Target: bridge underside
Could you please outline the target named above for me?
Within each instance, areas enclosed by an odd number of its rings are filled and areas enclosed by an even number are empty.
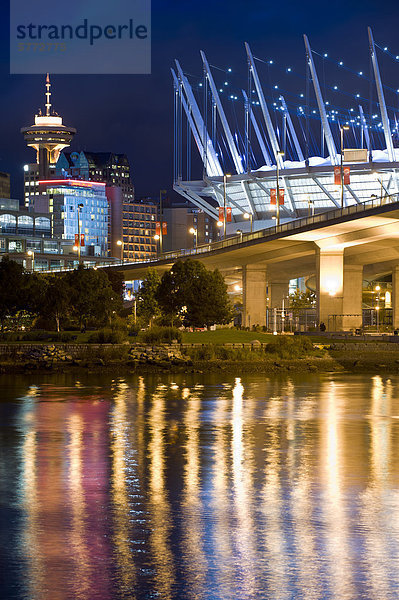
[[[349,220],[346,216],[329,223],[312,223],[298,231],[282,232],[253,239],[250,234],[242,239],[237,236],[236,242],[224,247],[199,248],[189,256],[199,260],[209,269],[219,268],[226,277],[228,282],[242,287],[244,309],[243,314],[243,326],[266,325],[266,306],[281,308],[283,298],[288,296],[289,279],[314,276],[316,283],[318,322],[328,323],[332,315],[336,315],[336,328],[346,330],[361,326],[362,302],[362,279],[372,279],[383,273],[392,273],[392,287],[393,327],[399,329],[399,201],[390,205],[366,211],[360,216]],[[154,263],[122,265],[126,280],[142,278],[148,266],[163,271],[171,267],[178,257],[175,253]]]

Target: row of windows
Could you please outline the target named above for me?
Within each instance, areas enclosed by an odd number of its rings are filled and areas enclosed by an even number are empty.
[[[146,230],[140,231],[128,231],[124,230],[123,232],[123,236],[125,241],[133,241],[134,237],[133,239],[132,232],[136,237],[138,236],[153,239],[153,235],[150,231]]]
[[[155,229],[155,222],[146,223],[148,222],[131,221],[123,220],[123,225],[124,227],[135,228],[139,228],[143,229],[144,228],[148,228]]]
[[[31,227],[35,224],[36,228],[46,229],[50,229],[51,225],[50,219],[43,217],[38,217],[34,218],[27,215],[21,215],[17,218],[15,215],[7,214],[0,214],[0,225],[12,225],[16,226],[18,222],[18,227]]]
[[[123,206],[124,213],[125,212],[135,212],[140,213],[155,214],[156,212],[156,207],[149,207],[145,205],[126,204],[126,202]]]
[[[156,246],[152,246],[134,245],[128,245],[130,246],[126,246],[126,250],[130,252],[136,251],[143,251],[155,253],[156,251]]]

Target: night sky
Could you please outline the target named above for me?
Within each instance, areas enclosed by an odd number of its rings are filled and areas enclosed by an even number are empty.
[[[289,66],[303,76],[305,69],[305,57],[302,34],[308,34],[312,48],[344,60],[353,68],[369,72],[367,26],[372,25],[375,41],[399,55],[399,5],[395,0],[364,0],[327,2],[299,1],[213,1],[191,2],[154,0],[152,10],[152,75],[96,76],[78,76],[56,75],[52,77],[53,107],[64,119],[64,123],[76,127],[78,131],[71,149],[80,150],[126,152],[132,164],[137,196],[156,196],[160,188],[172,190],[173,128],[173,98],[170,69],[177,57],[186,72],[201,77],[202,67],[199,51],[204,49],[210,63],[224,69],[233,68],[228,84],[238,89],[246,86],[246,59],[243,43],[248,40],[255,55],[266,59],[271,58],[281,67]],[[12,196],[22,198],[22,165],[33,160],[34,152],[26,148],[19,128],[32,124],[35,112],[44,105],[44,77],[27,75],[9,75],[9,15],[4,8],[1,29],[1,85],[0,112],[2,119],[0,150],[0,170],[12,173]],[[399,64],[388,57],[382,57],[381,64],[384,82],[399,89]],[[305,86],[299,79],[294,85],[298,91]],[[274,80],[282,79],[277,71],[270,76]],[[215,70],[215,76],[225,78],[224,72]],[[339,98],[340,106],[352,100]],[[355,87],[356,83],[349,78],[347,84]],[[337,77],[332,70],[328,77]]]

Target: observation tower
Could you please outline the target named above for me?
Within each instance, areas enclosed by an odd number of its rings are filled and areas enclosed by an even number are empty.
[[[36,162],[38,166],[38,175],[39,179],[49,179],[53,174],[50,169],[54,170],[61,151],[65,148],[69,146],[76,132],[75,128],[64,125],[62,118],[56,112],[52,110],[52,105],[50,100],[51,94],[51,87],[49,74],[46,75],[46,93],[45,112],[43,115],[41,109],[35,117],[34,124],[28,127],[21,128],[21,131],[28,146],[33,147],[36,151]]]

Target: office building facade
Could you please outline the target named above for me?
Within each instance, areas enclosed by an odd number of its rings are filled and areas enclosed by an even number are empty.
[[[54,236],[65,240],[74,240],[79,233],[83,236],[83,243],[81,249],[83,255],[108,256],[108,203],[105,191],[105,184],[97,182],[91,182],[68,179],[60,180],[39,180],[39,195],[32,198],[31,205],[36,210],[47,213],[52,216]]]

